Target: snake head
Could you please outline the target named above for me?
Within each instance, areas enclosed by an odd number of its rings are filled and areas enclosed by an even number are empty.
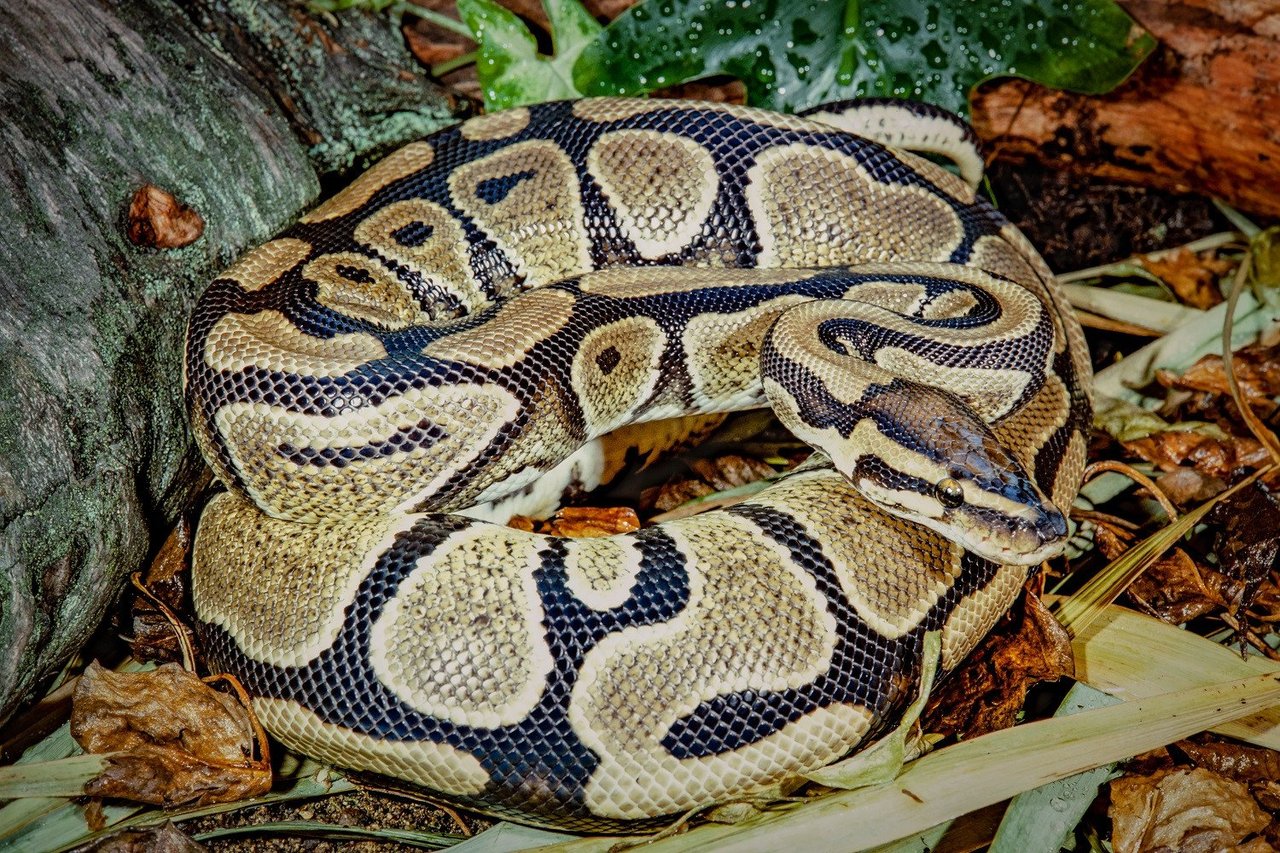
[[[928,527],[977,555],[1002,564],[1033,565],[1060,553],[1068,537],[1066,518],[1039,487],[1023,465],[979,416],[956,396],[936,388],[900,379],[884,385],[869,385],[855,402],[844,402],[826,395],[791,395],[795,405],[779,416],[797,436],[826,452],[843,475],[865,497],[889,513]]]
[[[1019,462],[981,420],[963,421],[936,415],[928,418],[922,431],[895,438],[897,452],[884,452],[885,434],[897,432],[895,423],[866,419],[853,431],[852,443],[881,449],[836,462],[838,467],[862,495],[889,512],[935,530],[978,556],[1003,564],[1033,565],[1060,553],[1069,532],[1064,514],[1049,500]]]

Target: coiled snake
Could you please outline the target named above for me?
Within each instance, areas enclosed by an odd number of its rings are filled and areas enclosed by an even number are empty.
[[[212,499],[199,526],[192,589],[210,658],[247,683],[264,724],[290,747],[337,764],[390,775],[523,820],[600,828],[732,799],[838,758],[884,727],[915,693],[924,631],[941,630],[944,668],[954,666],[1012,602],[1032,565],[1060,550],[1083,466],[1089,365],[1082,335],[1042,259],[974,189],[981,163],[958,120],[916,105],[850,102],[806,118],[692,102],[582,100],[504,111],[473,119],[395,152],[275,240],[248,254],[208,287],[189,326],[185,386],[199,447],[229,491]],[[599,447],[639,423],[765,406],[818,451],[808,464],[740,505],[618,536],[578,540],[532,535],[480,519],[607,476]],[[935,147],[960,155],[968,179],[837,125],[919,150]]]

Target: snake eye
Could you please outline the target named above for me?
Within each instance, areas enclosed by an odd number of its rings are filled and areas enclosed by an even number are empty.
[[[941,480],[934,487],[935,496],[946,508],[955,508],[964,503],[964,493],[961,484],[955,479],[949,477]]]

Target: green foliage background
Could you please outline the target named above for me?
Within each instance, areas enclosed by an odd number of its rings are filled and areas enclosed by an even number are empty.
[[[552,24],[553,56],[539,55],[535,38],[520,19],[491,0],[459,0],[458,9],[479,43],[478,71],[489,110],[552,99],[590,95],[636,95],[713,75],[729,75],[743,80],[751,104],[788,111],[850,97],[887,96],[924,100],[965,114],[969,91],[981,81],[998,76],[1019,76],[1056,88],[1089,93],[1105,92],[1123,81],[1156,45],[1112,0],[702,0],[646,0],[603,27],[574,0],[542,0]]]

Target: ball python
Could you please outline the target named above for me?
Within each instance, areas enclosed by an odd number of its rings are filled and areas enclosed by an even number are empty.
[[[844,102],[799,117],[734,106],[656,100],[592,99],[511,109],[474,118],[394,152],[272,241],[247,254],[207,287],[189,324],[184,386],[197,442],[225,489],[206,505],[192,556],[196,617],[209,659],[247,684],[264,725],[287,746],[329,762],[405,780],[484,810],[538,823],[603,830],[749,795],[839,758],[882,730],[916,693],[925,631],[941,631],[943,668],[953,668],[1012,602],[1033,565],[1060,551],[1083,468],[1090,368],[1083,337],[1049,270],[1022,235],[974,191],[982,167],[968,126],[940,111],[905,103]],[[620,435],[679,435],[678,419],[767,406],[815,451],[809,462],[739,505],[611,537],[573,540],[508,529],[491,516],[604,477],[600,448]],[[962,177],[905,148],[941,150],[960,162]]]

